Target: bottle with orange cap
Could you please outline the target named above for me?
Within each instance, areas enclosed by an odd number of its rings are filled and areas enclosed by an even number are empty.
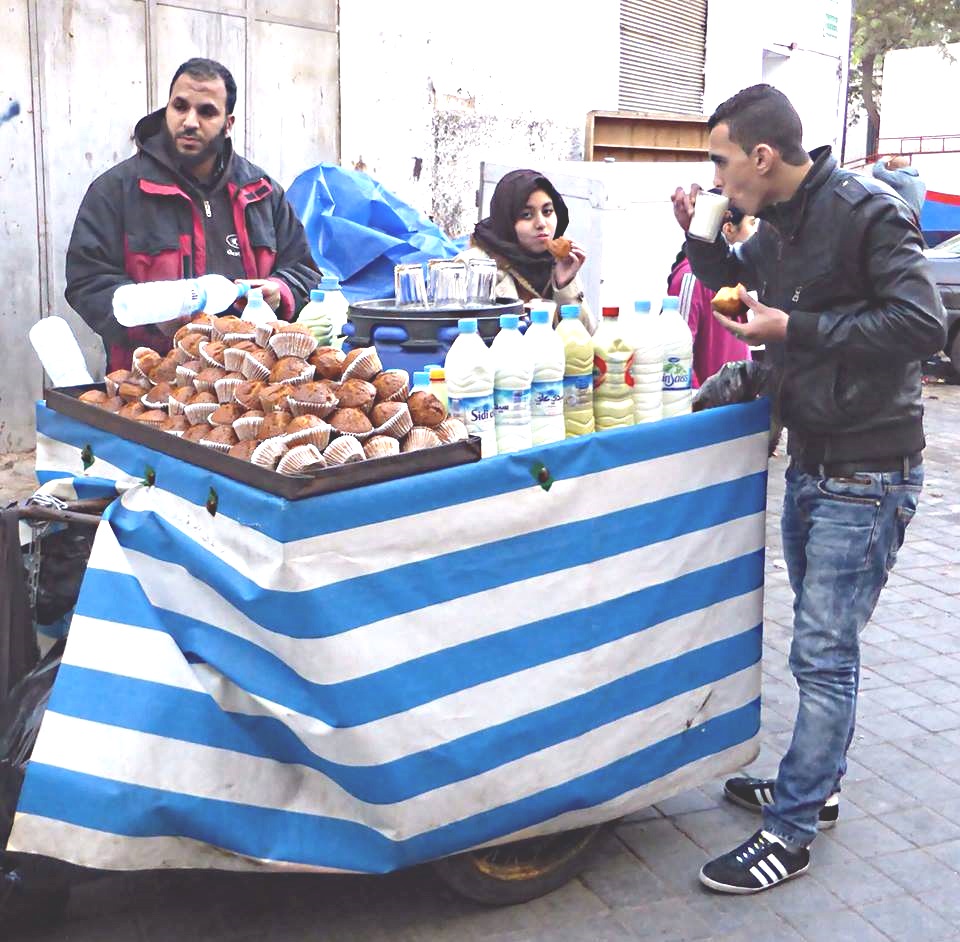
[[[594,411],[596,430],[600,431],[635,425],[633,391],[632,362],[636,346],[632,332],[627,325],[620,322],[619,307],[603,307],[602,312],[602,321],[593,336],[594,364]]]

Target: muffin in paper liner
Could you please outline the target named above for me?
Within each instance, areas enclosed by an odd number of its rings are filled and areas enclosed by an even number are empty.
[[[280,474],[299,474],[318,469],[326,466],[326,462],[319,448],[312,444],[307,443],[293,446],[281,457],[276,469]]]
[[[208,367],[209,366],[224,368],[224,360],[225,344],[221,341],[213,341],[209,340],[199,344],[199,351],[200,357]]]
[[[249,409],[260,409],[259,394],[265,385],[262,381],[250,380],[246,380],[240,384],[234,392],[234,399],[240,404]]]
[[[211,426],[233,426],[233,422],[244,414],[243,408],[236,403],[221,403],[215,411],[208,416],[208,421]]]
[[[276,362],[276,358],[272,351],[263,350],[255,354],[247,352],[240,372],[248,379],[257,379],[265,382],[269,380],[271,369]]]
[[[216,381],[226,376],[226,371],[221,367],[206,366],[198,372],[197,376],[193,379],[193,384],[198,391],[202,391],[215,393],[215,385]]]
[[[165,422],[161,423],[160,428],[164,431],[179,437],[183,435],[186,430],[191,427],[189,422],[184,414],[179,414],[175,415],[169,415]]]
[[[214,315],[204,313],[191,320],[186,326],[190,332],[199,333],[208,337],[212,335],[215,319]]]
[[[289,425],[293,418],[290,413],[279,411],[276,411],[266,414],[257,434],[262,441],[272,437],[285,436],[287,426]]]
[[[370,412],[374,404],[376,393],[375,387],[367,381],[354,377],[342,381],[338,389],[337,395],[340,402],[340,408],[354,408],[359,409],[366,413]]]
[[[105,376],[104,380],[105,384],[105,390],[108,397],[116,396],[121,385],[130,379],[131,374],[129,370],[120,369],[113,371]]]
[[[274,437],[261,442],[251,455],[251,463],[270,469],[275,470],[279,461],[287,451],[287,446],[282,438]]]
[[[331,388],[312,381],[294,388],[287,400],[291,412],[296,416],[312,414],[322,418],[326,417],[338,408],[339,400]]]
[[[230,426],[222,425],[210,429],[206,436],[200,439],[200,444],[225,454],[229,451],[232,446],[238,443],[238,439],[233,429]]]
[[[392,456],[400,454],[400,444],[397,439],[387,435],[373,434],[363,445],[363,449],[365,454],[368,459],[373,459]]]
[[[229,333],[244,329],[242,320],[235,315],[221,315],[214,318],[212,336],[216,340],[222,340]]]
[[[228,348],[242,342],[247,341],[255,343],[256,333],[256,327],[246,322],[240,322],[247,325],[237,330],[229,332],[223,336],[223,342]]]
[[[182,433],[180,437],[185,440],[197,443],[209,432],[209,425],[205,423],[201,424],[192,425]]]
[[[214,391],[220,403],[229,403],[235,401],[234,394],[235,390],[244,380],[240,374],[229,374],[220,378],[214,382]]]
[[[434,430],[442,443],[447,444],[459,441],[465,441],[468,437],[468,432],[466,427],[460,419],[449,417],[435,427]]]
[[[180,362],[169,355],[162,358],[160,362],[147,370],[148,379],[152,384],[157,385],[165,383],[174,383],[176,379],[176,371]]]
[[[170,359],[178,366],[182,363],[187,362],[190,358],[189,354],[182,350],[177,343],[165,357]]]
[[[289,356],[305,359],[309,357],[319,345],[317,341],[307,330],[295,330],[279,328],[273,333],[268,342],[268,346],[278,358]]]
[[[343,366],[346,356],[342,351],[332,347],[318,347],[307,360],[314,366],[316,371],[315,376],[319,379],[326,379],[338,381],[342,378]]]
[[[209,333],[199,333],[196,332],[188,334],[177,343],[178,348],[192,359],[200,357],[199,348],[201,344],[209,341]]]
[[[265,413],[276,411],[287,411],[289,397],[294,391],[294,387],[285,383],[272,383],[263,385],[259,392],[259,408]]]
[[[259,349],[254,342],[245,338],[234,345],[225,347],[224,352],[224,366],[228,371],[235,372],[240,372],[245,360],[245,356],[247,352],[254,352]]]
[[[184,405],[184,412],[191,425],[198,425],[202,424],[209,425],[208,420],[209,416],[218,408],[218,403],[202,402],[191,402]]]
[[[355,378],[366,380],[370,380],[382,371],[383,367],[375,347],[371,346],[350,351],[346,357],[342,376],[344,380]]]
[[[357,439],[351,436],[342,436],[331,442],[323,451],[323,455],[328,465],[341,465],[365,460],[365,455],[363,447]]]
[[[326,447],[330,440],[333,428],[317,416],[308,414],[304,416],[295,417],[285,429],[285,440],[290,447],[305,444],[310,444],[321,450]]]
[[[260,443],[255,440],[242,440],[231,447],[227,453],[231,457],[236,458],[243,461],[250,462],[252,458],[252,455]]]
[[[136,421],[153,428],[160,428],[162,424],[166,421],[168,417],[166,413],[162,410],[154,408],[146,411],[135,417]]]
[[[287,383],[291,385],[298,385],[313,380],[315,368],[300,357],[290,356],[281,357],[271,369],[269,379],[270,383]]]
[[[375,434],[387,435],[397,439],[402,439],[413,429],[413,421],[405,402],[389,402],[376,405],[371,412],[370,418],[373,425]]]
[[[160,409],[164,410],[168,409],[169,401],[169,397],[172,391],[170,384],[165,382],[154,386],[140,397],[142,404],[149,410],[153,410]]]
[[[410,394],[407,404],[416,425],[434,428],[448,416],[447,410],[442,401],[431,392],[424,390],[418,390]]]
[[[264,413],[254,410],[250,410],[245,413],[234,421],[233,427],[238,436],[241,441],[254,439],[258,438],[259,432],[264,420]]]
[[[169,393],[168,400],[168,412],[171,416],[184,414],[184,407],[186,403],[195,393],[193,386],[178,386]]]
[[[181,386],[192,386],[198,374],[202,361],[196,360],[190,360],[178,365],[176,370],[177,384]]]
[[[150,347],[138,347],[133,350],[131,372],[136,376],[143,379],[148,379],[148,372],[161,363],[162,357]]]
[[[254,337],[256,344],[262,348],[266,348],[277,327],[280,322],[277,320],[273,320],[257,325],[255,329],[255,333]]]
[[[376,376],[372,382],[376,390],[376,402],[399,401],[406,402],[409,392],[409,375],[405,370],[397,369],[387,369]]]
[[[407,452],[421,450],[440,446],[442,443],[439,437],[433,429],[425,427],[415,426],[410,431],[401,444],[401,452]]]
[[[328,417],[329,424],[341,435],[349,435],[356,438],[362,442],[375,432],[368,416],[361,410],[352,408],[342,409],[337,410]]]

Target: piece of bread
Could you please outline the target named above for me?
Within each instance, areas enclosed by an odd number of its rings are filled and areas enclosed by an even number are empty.
[[[546,248],[555,259],[560,260],[569,256],[572,248],[572,241],[564,237],[559,237],[554,239],[548,240]]]
[[[712,301],[712,305],[718,312],[735,321],[745,322],[748,309],[747,305],[741,301],[739,291],[742,286],[738,285],[731,287],[722,287],[716,293]]]

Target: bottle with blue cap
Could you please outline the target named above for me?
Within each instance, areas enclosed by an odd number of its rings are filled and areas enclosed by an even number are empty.
[[[505,314],[500,316],[500,329],[491,346],[494,368],[494,391],[495,424],[498,454],[512,453],[532,446],[531,413],[531,390],[533,371],[532,360],[519,329],[519,316]]]
[[[227,311],[236,300],[247,293],[247,285],[235,282],[219,274],[209,274],[198,278],[125,284],[118,287],[112,297],[113,314],[118,323],[125,327],[131,327],[163,323],[201,313],[216,315]]]
[[[476,318],[465,318],[458,321],[458,335],[446,355],[444,365],[449,414],[463,422],[469,435],[480,437],[482,458],[491,457],[497,455],[497,445],[494,412],[494,367],[492,354],[478,333],[478,323]]]
[[[531,322],[524,336],[524,343],[529,352],[533,367],[531,391],[531,435],[533,445],[547,444],[563,440],[565,436],[563,383],[565,363],[564,343],[551,325],[552,313],[549,309],[534,307],[530,315]]]
[[[689,326],[679,310],[679,298],[671,296],[663,298],[659,324],[663,345],[662,396],[664,418],[691,413],[692,409],[692,374],[693,340]]]
[[[307,327],[320,346],[330,346],[333,338],[333,331],[330,307],[325,303],[326,293],[321,289],[315,288],[310,291],[310,300],[300,312],[297,321]]]
[[[633,378],[633,394],[635,423],[640,424],[659,420],[662,416],[663,372],[664,352],[658,317],[651,312],[651,303],[646,300],[634,301],[634,317],[632,326],[636,348],[631,363],[631,374]]]
[[[594,356],[592,339],[579,317],[579,305],[569,304],[560,307],[560,322],[556,331],[563,345],[565,358],[564,375],[564,408],[565,434],[568,438],[595,432],[593,393],[593,378]]]
[[[320,280],[319,288],[324,294],[325,316],[329,317],[334,345],[339,346],[342,342],[343,327],[347,323],[349,306],[337,277],[330,275],[323,275]]]

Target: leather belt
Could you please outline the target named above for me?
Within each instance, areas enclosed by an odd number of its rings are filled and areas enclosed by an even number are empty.
[[[795,462],[802,473],[824,477],[852,477],[859,473],[879,473],[900,471],[906,477],[911,469],[922,465],[922,452],[917,452],[906,456],[857,460],[851,461],[818,463],[807,460]]]

